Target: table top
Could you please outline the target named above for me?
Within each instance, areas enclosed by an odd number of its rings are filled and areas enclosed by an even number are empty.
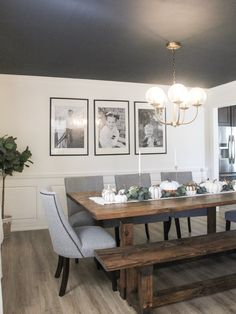
[[[67,193],[68,196],[76,202],[80,204],[88,210],[96,220],[101,220],[120,219],[124,218],[151,215],[155,215],[165,213],[172,213],[185,210],[196,209],[219,206],[236,204],[236,192],[232,191],[232,192],[221,193],[217,194],[208,194],[195,196],[191,197],[187,197],[169,198],[139,202],[131,202],[111,204],[102,205],[98,204],[93,201],[89,199],[89,197],[100,196],[101,193],[95,192],[81,192]]]

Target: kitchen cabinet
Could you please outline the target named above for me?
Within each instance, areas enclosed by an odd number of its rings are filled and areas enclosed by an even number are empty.
[[[224,108],[219,108],[218,111],[218,125],[221,126],[231,126],[231,107],[222,107]],[[235,124],[236,122],[236,115],[235,117]]]

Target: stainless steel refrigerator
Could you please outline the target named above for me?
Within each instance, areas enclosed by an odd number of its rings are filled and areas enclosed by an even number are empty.
[[[236,125],[235,121],[236,115],[235,116],[236,110],[236,106],[229,106],[231,107],[220,108],[218,111],[218,120],[219,128],[218,126],[219,134],[219,175],[220,179],[236,179]]]

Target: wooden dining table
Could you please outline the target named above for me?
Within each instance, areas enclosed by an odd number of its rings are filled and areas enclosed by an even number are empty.
[[[81,205],[87,210],[98,223],[107,222],[118,222],[120,226],[120,230],[121,246],[128,246],[133,245],[133,232],[134,222],[137,217],[142,217],[142,221],[146,220],[149,221],[151,216],[153,222],[159,214],[167,213],[170,214],[186,210],[194,210],[202,208],[207,208],[207,232],[208,234],[216,232],[216,206],[222,206],[236,204],[236,192],[228,192],[216,194],[206,194],[189,197],[184,197],[168,198],[155,200],[151,200],[139,202],[132,202],[108,204],[103,205],[95,203],[90,197],[99,197],[101,193],[93,192],[82,192],[66,193],[72,200]],[[121,271],[120,276],[120,293],[123,298],[125,298],[126,292],[126,275],[125,271]]]

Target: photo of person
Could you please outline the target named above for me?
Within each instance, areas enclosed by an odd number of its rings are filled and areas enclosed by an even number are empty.
[[[118,119],[119,121],[119,116],[112,113],[113,112],[109,112],[105,114],[106,119],[106,123],[102,128],[100,131],[99,142],[100,146],[104,148],[105,147],[111,147],[109,148],[116,147],[124,147],[125,145],[125,138],[119,137],[120,133],[118,129],[116,123]]]
[[[135,102],[135,153],[138,154],[139,149],[142,154],[162,153],[166,153],[166,127],[161,124],[158,120],[155,114],[155,110],[148,104],[144,102]]]
[[[87,100],[77,99],[51,98],[51,140],[51,154],[54,155],[80,154],[84,154],[87,150],[87,123],[88,107]]]
[[[95,100],[95,118],[96,126],[95,130],[96,136],[95,153],[100,155],[113,154],[124,154],[128,153],[129,146],[128,127],[128,110],[126,101],[101,101]]]

